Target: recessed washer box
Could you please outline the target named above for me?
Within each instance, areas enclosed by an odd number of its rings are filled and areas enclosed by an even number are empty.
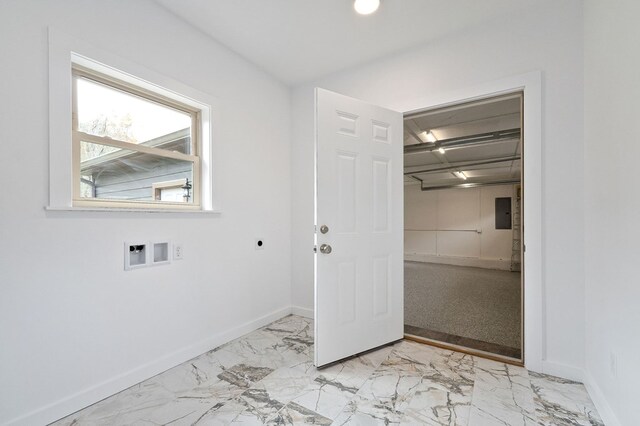
[[[125,270],[129,270],[158,265],[167,264],[171,263],[172,246],[170,241],[165,241],[156,242],[126,242],[124,246],[124,266]]]
[[[126,242],[124,246],[124,252],[125,270],[135,269],[148,266],[150,262],[149,249],[149,244],[146,242]]]

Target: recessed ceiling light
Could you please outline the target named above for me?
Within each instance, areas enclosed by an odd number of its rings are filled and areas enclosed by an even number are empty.
[[[354,4],[354,8],[356,12],[363,15],[367,15],[372,13],[376,11],[380,4],[380,0],[355,0]]]

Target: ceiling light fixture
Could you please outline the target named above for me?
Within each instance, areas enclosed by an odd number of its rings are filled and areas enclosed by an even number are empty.
[[[445,149],[441,147],[438,149],[439,154],[440,153],[441,154],[445,154]]]
[[[419,134],[420,138],[423,142],[427,142],[432,143],[436,142],[437,140],[436,136],[430,131],[424,131]]]
[[[376,11],[380,4],[380,0],[355,0],[354,4],[354,8],[356,12],[363,15],[367,15],[372,13]]]
[[[456,176],[461,179],[466,180],[467,180],[467,176],[462,171],[459,171],[455,172]]]

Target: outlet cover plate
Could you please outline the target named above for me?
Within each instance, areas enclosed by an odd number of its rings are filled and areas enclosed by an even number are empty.
[[[173,247],[173,256],[174,260],[182,260],[184,257],[184,249],[182,244],[181,243],[179,244],[174,244]]]

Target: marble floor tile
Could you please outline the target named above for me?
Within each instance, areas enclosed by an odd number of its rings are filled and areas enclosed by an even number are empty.
[[[282,336],[304,334],[311,336],[313,336],[313,321],[310,319],[293,315],[289,315],[266,326],[261,328],[262,330],[270,332],[274,334]]]
[[[334,419],[353,398],[358,390],[358,387],[342,383],[336,379],[329,379],[321,374],[312,381],[311,385],[304,389],[299,396],[293,399],[294,403],[330,419]]]
[[[312,383],[297,397],[292,401],[306,408],[314,411],[328,418],[333,418],[339,414],[342,409],[354,396],[381,363],[388,357],[392,350],[392,346],[387,346],[374,351],[368,352],[322,369],[317,369]]]
[[[230,425],[260,425],[265,424],[264,420],[260,418],[260,413],[257,413],[241,400],[232,400],[219,407],[216,407],[203,415],[196,424],[197,425],[215,426]]]
[[[537,425],[537,420],[533,398],[533,392],[531,388],[527,369],[485,359],[477,358],[475,366],[475,377],[471,415],[469,425]]]
[[[309,353],[302,353],[290,344],[283,341],[281,337],[265,330],[257,330],[241,338],[219,347],[209,352],[209,356],[214,358],[224,367],[229,368],[237,364],[244,364],[259,367],[266,367],[275,369],[292,365],[309,359]]]
[[[200,417],[212,409],[223,405],[246,390],[245,388],[230,384],[215,377],[216,370],[207,373],[194,367],[198,363],[195,359],[193,363],[181,365],[91,406],[58,423],[64,425],[121,425],[167,423],[172,422],[176,424],[196,424]]]
[[[151,412],[170,403],[175,399],[173,394],[154,384],[145,383],[141,383],[90,406],[68,417],[55,422],[54,424],[67,426],[80,424],[93,425],[125,424],[126,421],[132,421],[130,418],[139,413],[136,420],[139,420],[144,417],[146,413]]]
[[[252,386],[252,388],[264,390],[270,397],[286,405],[295,398],[300,396],[307,388],[311,387],[318,373],[310,360],[309,362],[291,367],[283,367],[276,370]]]
[[[383,413],[383,417],[395,422],[399,422],[404,412],[422,381],[422,377],[403,371],[393,371],[388,370],[378,370],[367,380],[358,392],[357,407],[359,411],[368,412],[370,408],[374,408],[378,418]]]
[[[406,368],[413,369],[420,372],[428,371],[432,370],[431,364],[438,363],[455,362],[458,358],[447,361],[447,358],[451,356],[453,352],[448,350],[426,345],[412,341],[404,340],[394,344],[393,354],[395,355],[396,362],[402,364]]]
[[[265,423],[270,419],[276,416],[281,409],[286,405],[272,398],[266,390],[253,388],[244,392],[238,399],[247,407],[247,411],[251,413],[263,423]]]
[[[404,412],[400,424],[403,425],[468,425],[470,407],[470,399],[464,395],[454,394],[448,392],[437,386],[432,387],[425,387],[417,391],[411,400]]]
[[[318,376],[328,381],[340,384],[342,388],[349,389],[347,388],[355,389],[353,393],[355,393],[373,372],[377,368],[366,358],[360,357],[356,357],[328,367],[317,370]]]
[[[281,339],[282,344],[279,350],[284,351],[290,350],[309,357],[313,357],[313,346],[314,342],[313,331],[313,323],[309,320],[304,318],[291,315],[262,328],[262,330],[275,336]]]
[[[404,412],[401,424],[452,425],[467,425],[469,421],[475,377],[474,367],[476,362],[472,356],[460,353],[448,351],[432,351],[431,358],[422,370],[422,379]]]
[[[394,345],[386,345],[386,346],[361,354],[357,358],[360,363],[371,367],[375,369],[379,367],[389,356],[394,349]]]
[[[335,424],[399,424],[410,401],[414,395],[418,386],[422,383],[423,371],[415,361],[401,352],[403,345],[397,344],[390,349],[386,358],[369,375],[353,397],[335,419]]]
[[[389,401],[381,401],[371,400],[362,395],[357,395],[350,401],[334,420],[333,425],[398,425],[402,414],[397,412],[390,407]]]
[[[601,426],[603,423],[592,402],[584,386],[580,383],[552,376],[530,372],[531,387],[534,395],[535,410],[541,425],[548,425],[565,424],[570,425]]]
[[[273,372],[274,370],[268,367],[260,367],[243,364],[238,364],[226,369],[225,369],[217,375],[217,378],[226,382],[231,385],[244,388],[248,388],[253,383],[261,380]]]
[[[267,422],[268,425],[286,425],[284,426],[292,425],[332,425],[332,420],[295,403],[291,402],[278,412],[278,414]]]
[[[223,345],[54,423],[67,426],[98,425],[279,425],[469,425],[473,426],[496,425],[603,425],[584,387],[579,383],[530,372],[526,369],[404,340],[345,360],[318,370],[313,364],[313,321],[297,316],[287,316],[240,338]]]

